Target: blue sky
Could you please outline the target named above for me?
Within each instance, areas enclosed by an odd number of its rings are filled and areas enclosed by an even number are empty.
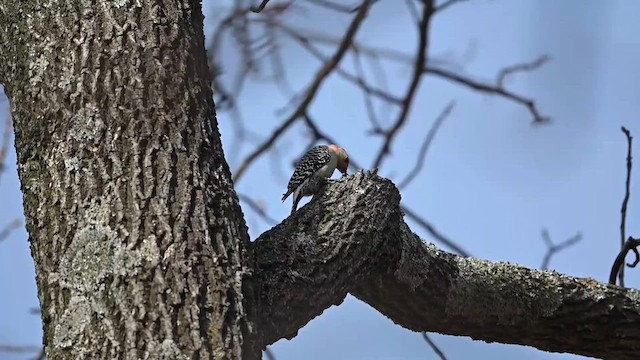
[[[402,203],[421,214],[476,257],[538,267],[547,249],[539,236],[542,228],[548,228],[553,239],[558,242],[580,232],[585,236],[579,244],[553,258],[550,267],[562,273],[605,281],[619,242],[620,205],[624,189],[626,141],[619,127],[625,124],[640,140],[640,44],[639,1],[629,0],[581,0],[549,1],[521,0],[478,0],[462,3],[437,16],[432,26],[430,55],[456,62],[463,73],[479,80],[492,80],[502,67],[530,60],[547,53],[553,60],[535,72],[516,75],[507,84],[510,89],[536,100],[540,111],[554,119],[551,124],[532,128],[530,115],[525,109],[503,99],[473,92],[430,76],[423,81],[408,122],[398,138],[391,157],[379,174],[399,181],[413,165],[416,152],[435,117],[449,101],[456,100],[456,106],[433,143],[421,175],[402,192]],[[341,306],[331,308],[303,328],[295,339],[278,341],[272,348],[278,359],[433,359],[437,358],[417,333],[400,328],[368,306],[349,296]],[[41,341],[40,319],[28,312],[37,305],[34,270],[25,232],[22,228],[0,244],[0,291],[7,295],[0,297],[0,344],[33,345]],[[369,167],[381,140],[364,133],[369,125],[360,93],[337,77],[331,77],[321,90],[311,111],[326,132],[336,138],[355,160]],[[303,127],[296,126],[276,145],[283,158],[262,157],[237,185],[238,192],[257,198],[276,220],[287,217],[290,204],[279,203],[294,159],[307,143]],[[416,35],[404,2],[382,1],[374,5],[371,16],[357,37],[358,42],[412,54]],[[432,336],[450,359],[480,358],[509,359],[579,359],[571,355],[545,353],[528,347],[484,343],[463,337]],[[239,101],[239,108],[254,132],[265,136],[288,112],[278,113],[288,100],[267,83],[249,80]],[[23,215],[13,152],[0,182],[0,226]],[[285,63],[290,81],[297,90],[303,88],[320,65],[291,43],[284,45]],[[293,15],[287,20],[290,24],[338,36],[350,18],[313,12]],[[231,154],[235,140],[230,114],[219,111],[220,129],[232,170],[256,143],[244,144],[242,154]],[[638,215],[640,169],[635,172],[627,226],[629,234],[640,234]],[[386,65],[388,86],[400,95],[412,70],[408,66]],[[247,207],[243,207],[253,238],[270,228]],[[230,77],[238,63],[235,50],[227,44],[222,67]],[[212,30],[216,7],[205,1],[208,33]],[[640,271],[627,272],[627,286],[639,287]],[[396,111],[381,109],[383,123],[390,124]],[[0,359],[26,359],[25,355],[0,354]],[[414,231],[430,242],[429,236],[409,221]],[[8,113],[7,102],[0,102],[0,118]],[[353,60],[347,57],[343,63],[348,69]]]

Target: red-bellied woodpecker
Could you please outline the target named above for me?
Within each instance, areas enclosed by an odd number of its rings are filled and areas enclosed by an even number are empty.
[[[289,182],[287,191],[282,198],[283,203],[293,192],[292,208],[291,213],[295,212],[298,204],[302,197],[314,195],[321,188],[324,183],[333,173],[336,168],[345,175],[349,164],[349,158],[347,152],[342,148],[336,145],[320,145],[312,148],[298,161],[292,176]]]

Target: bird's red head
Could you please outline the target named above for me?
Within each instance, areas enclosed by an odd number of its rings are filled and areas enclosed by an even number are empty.
[[[337,145],[333,144],[328,146],[330,147],[329,148],[336,153],[338,159],[337,164],[337,168],[341,173],[346,174],[347,174],[347,170],[349,165],[349,157],[345,149]]]

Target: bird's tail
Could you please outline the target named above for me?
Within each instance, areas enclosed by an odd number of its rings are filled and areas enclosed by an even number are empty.
[[[297,209],[298,204],[301,199],[302,198],[301,193],[296,192],[295,194],[294,192],[294,197],[292,200],[292,205],[291,214],[293,214]]]

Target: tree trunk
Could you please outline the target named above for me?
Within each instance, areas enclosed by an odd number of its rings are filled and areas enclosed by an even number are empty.
[[[242,296],[251,304],[252,293],[246,279],[248,234],[221,148],[204,46],[203,17],[199,1],[140,1],[0,0],[0,78],[11,101],[25,214],[36,271],[44,326],[44,339],[49,359],[221,359],[259,358],[250,341],[254,329]]]

